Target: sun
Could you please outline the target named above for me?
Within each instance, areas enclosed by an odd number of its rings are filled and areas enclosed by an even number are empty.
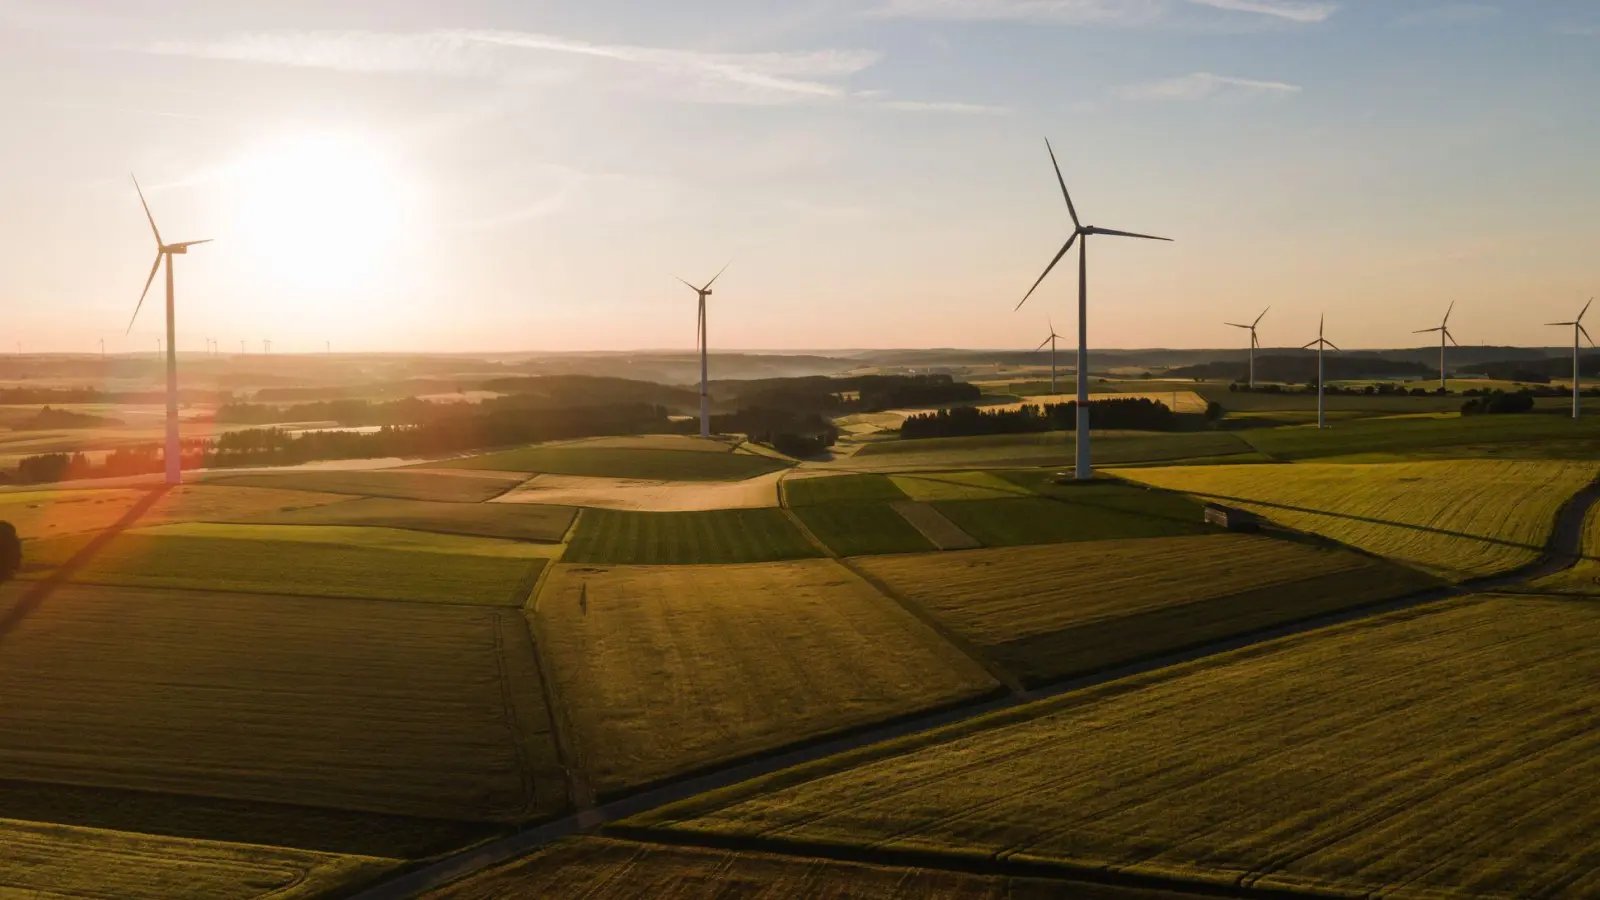
[[[278,139],[247,157],[237,171],[239,228],[242,243],[280,287],[294,289],[308,297],[325,297],[381,283],[387,264],[399,251],[413,218],[415,190],[387,152],[374,142],[350,134],[316,133]]]

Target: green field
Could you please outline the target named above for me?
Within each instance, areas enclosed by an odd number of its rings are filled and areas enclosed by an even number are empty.
[[[1437,583],[1422,575],[1360,555],[1268,538],[1220,534],[906,556],[857,559],[854,564],[898,595],[917,604],[1025,683],[1042,683],[1419,590]]]
[[[1003,498],[1029,496],[1030,492],[998,474],[980,471],[967,472],[934,472],[891,476],[893,481],[909,498],[919,501],[936,501]]]
[[[743,453],[615,447],[597,447],[577,445],[538,446],[443,462],[438,464],[449,468],[676,481],[720,481],[741,480],[785,468],[787,463],[767,456]]]
[[[560,542],[568,530],[576,513],[572,507],[510,503],[476,504],[448,503],[380,498],[361,498],[321,506],[233,517],[230,521],[268,524],[374,526],[451,534],[545,542]]]
[[[834,561],[813,560],[753,565],[634,567],[556,566],[541,592],[535,615],[538,640],[573,735],[580,764],[599,793],[614,792],[830,732],[976,696],[997,687],[985,671],[888,598]]]
[[[1572,568],[1534,582],[1528,589],[1537,591],[1595,597],[1600,597],[1600,504],[1592,509],[1586,521],[1583,541],[1581,547],[1581,557]]]
[[[791,507],[811,506],[832,503],[884,503],[907,499],[905,495],[888,476],[873,474],[846,474],[824,477],[786,478],[782,483],[785,504]]]
[[[806,525],[807,529],[834,553],[844,557],[871,554],[914,553],[936,550],[935,546],[888,503],[838,503],[821,506],[796,507],[792,512]]]
[[[1127,470],[1119,473],[1129,479],[1250,509],[1286,526],[1327,537],[1456,580],[1496,573],[1532,562],[1540,555],[1561,505],[1600,473],[1600,462],[1455,460],[1380,464],[1307,463],[1292,465],[1182,467]]]
[[[1593,727],[1595,686],[1600,680],[1600,606],[1565,601],[1469,598],[1302,636],[1070,694],[1016,711],[800,766],[640,816],[632,824],[719,836],[911,849],[969,859],[1010,858],[1184,879],[1212,886],[1290,889],[1324,897],[1588,897],[1600,891],[1600,730]]]
[[[1074,432],[1051,432],[1039,434],[1002,435],[877,441],[864,446],[846,462],[854,469],[894,470],[1054,465],[1070,465],[1074,459]],[[1095,466],[1136,464],[1253,454],[1257,451],[1234,433],[1217,431],[1191,432],[1157,432],[1097,431],[1093,433],[1093,459]]]
[[[203,476],[206,483],[296,490],[440,502],[475,503],[492,499],[520,483],[524,479],[515,475],[494,476],[400,469],[335,471],[295,470],[238,474],[213,473]]]
[[[945,501],[930,504],[948,519],[985,546],[1002,547],[1032,544],[1205,534],[1212,529],[1204,523],[1200,506],[1184,498],[1151,492],[1112,480],[1081,486],[1051,486],[1052,497],[1023,497],[1002,499]]]
[[[1442,418],[1396,418],[1343,423],[1322,431],[1314,428],[1274,428],[1239,431],[1237,435],[1251,447],[1279,460],[1300,460],[1373,453],[1406,454],[1420,451],[1457,453],[1462,459],[1477,455],[1473,446],[1503,443],[1582,440],[1591,442],[1590,447],[1600,447],[1600,418],[1576,420],[1554,414],[1527,414]]]
[[[209,485],[183,485],[169,489],[123,488],[107,489],[35,490],[0,493],[0,520],[10,521],[23,539],[44,538],[103,531],[130,516],[136,516],[126,525],[150,525],[188,521],[225,521],[239,517],[284,514],[348,500],[342,495],[247,487],[229,487]]]
[[[598,509],[583,510],[572,540],[562,558],[566,562],[624,564],[744,563],[813,557],[820,554],[779,508],[759,508],[682,512],[640,512]]]
[[[932,869],[908,869],[771,854],[639,843],[587,836],[560,842],[452,885],[423,895],[424,900],[633,900],[644,896],[661,900],[700,900],[704,898],[834,898],[840,900],[1087,900],[1187,900],[1175,894],[1105,886],[1072,884],[1036,879],[976,875]]]
[[[272,840],[311,848],[350,841],[334,827],[361,837],[367,827],[356,816],[332,817],[307,808],[470,822],[513,822],[555,814],[567,803],[530,638],[521,610],[511,609],[65,585],[7,632],[0,681],[0,780],[121,790],[90,801],[61,802],[56,814],[78,807],[82,816],[210,837],[184,819],[186,805],[168,802],[167,795],[265,805],[254,815],[236,810],[197,811],[198,823],[217,822],[230,841]],[[382,820],[373,831],[387,830],[401,844],[414,845],[413,827],[438,834],[436,824]],[[0,592],[0,611],[8,607],[28,586],[14,583]],[[9,805],[32,801],[9,785],[0,795]],[[130,808],[162,809],[172,820]]]
[[[342,857],[291,849],[175,839],[111,831],[0,819],[0,895],[18,898],[117,898],[121,900],[250,900],[272,898],[311,900],[373,879],[396,866],[398,861],[365,857]]]
[[[73,581],[89,584],[440,603],[522,606],[550,551],[534,544],[389,529],[325,526],[223,525],[195,523],[165,526],[120,535],[97,551],[72,577]],[[77,536],[29,543],[23,573],[33,577],[43,576],[72,559],[90,545],[90,536]]]

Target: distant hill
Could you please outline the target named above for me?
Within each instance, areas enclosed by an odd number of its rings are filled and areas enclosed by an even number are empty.
[[[1328,380],[1346,380],[1366,378],[1421,378],[1438,376],[1438,369],[1416,362],[1391,360],[1376,354],[1354,353],[1329,353],[1324,358],[1325,373]],[[1256,380],[1266,382],[1309,383],[1316,380],[1318,369],[1317,357],[1313,352],[1293,355],[1258,355],[1256,359]],[[1249,377],[1248,361],[1215,361],[1202,364],[1176,368],[1166,373],[1169,377],[1217,379],[1244,381]]]
[[[1497,379],[1530,383],[1545,383],[1555,378],[1570,378],[1572,371],[1571,356],[1562,357],[1548,357],[1533,359],[1516,359],[1468,364],[1461,367],[1460,372],[1468,374],[1478,374]],[[1600,353],[1584,353],[1579,356],[1580,374],[1584,377],[1600,377]]]

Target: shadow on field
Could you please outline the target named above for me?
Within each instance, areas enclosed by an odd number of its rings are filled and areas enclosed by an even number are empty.
[[[33,585],[0,617],[0,642],[4,640],[10,633],[61,586],[92,560],[109,542],[133,525],[171,490],[171,485],[162,485],[152,491],[131,508],[117,521],[99,533],[67,561],[46,577]]]
[[[1523,543],[1489,536],[1405,523],[1320,509],[1316,509],[1241,497],[1195,492],[1188,492],[1194,496],[1209,500],[1226,501],[1231,503],[1244,504],[1329,517],[1466,539],[1513,548],[1538,551],[1546,549],[1542,545]]]

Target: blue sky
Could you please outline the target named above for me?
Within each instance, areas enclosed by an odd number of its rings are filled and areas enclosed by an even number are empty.
[[[1087,222],[1176,237],[1174,245],[1098,241],[1090,258],[1092,346],[1229,346],[1239,338],[1218,323],[1275,308],[1262,327],[1266,344],[1304,344],[1323,309],[1341,346],[1406,346],[1456,300],[1453,328],[1464,343],[1560,343],[1540,322],[1568,318],[1600,285],[1599,7],[1573,0],[1514,4],[1381,0],[833,0],[829,2],[537,3],[380,0],[274,3],[0,0],[0,98],[11,126],[0,148],[0,299],[27,349],[152,348],[160,321],[151,309],[122,337],[154,252],[126,172],[137,171],[169,239],[217,238],[179,263],[180,348],[270,338],[279,349],[516,350],[692,347],[693,296],[671,276],[702,279],[733,258],[711,306],[714,349],[1036,345],[1049,315],[1064,333],[1075,324],[1076,273],[1063,266],[1019,314],[1009,311],[1067,235],[1042,138],[1050,137]]]

